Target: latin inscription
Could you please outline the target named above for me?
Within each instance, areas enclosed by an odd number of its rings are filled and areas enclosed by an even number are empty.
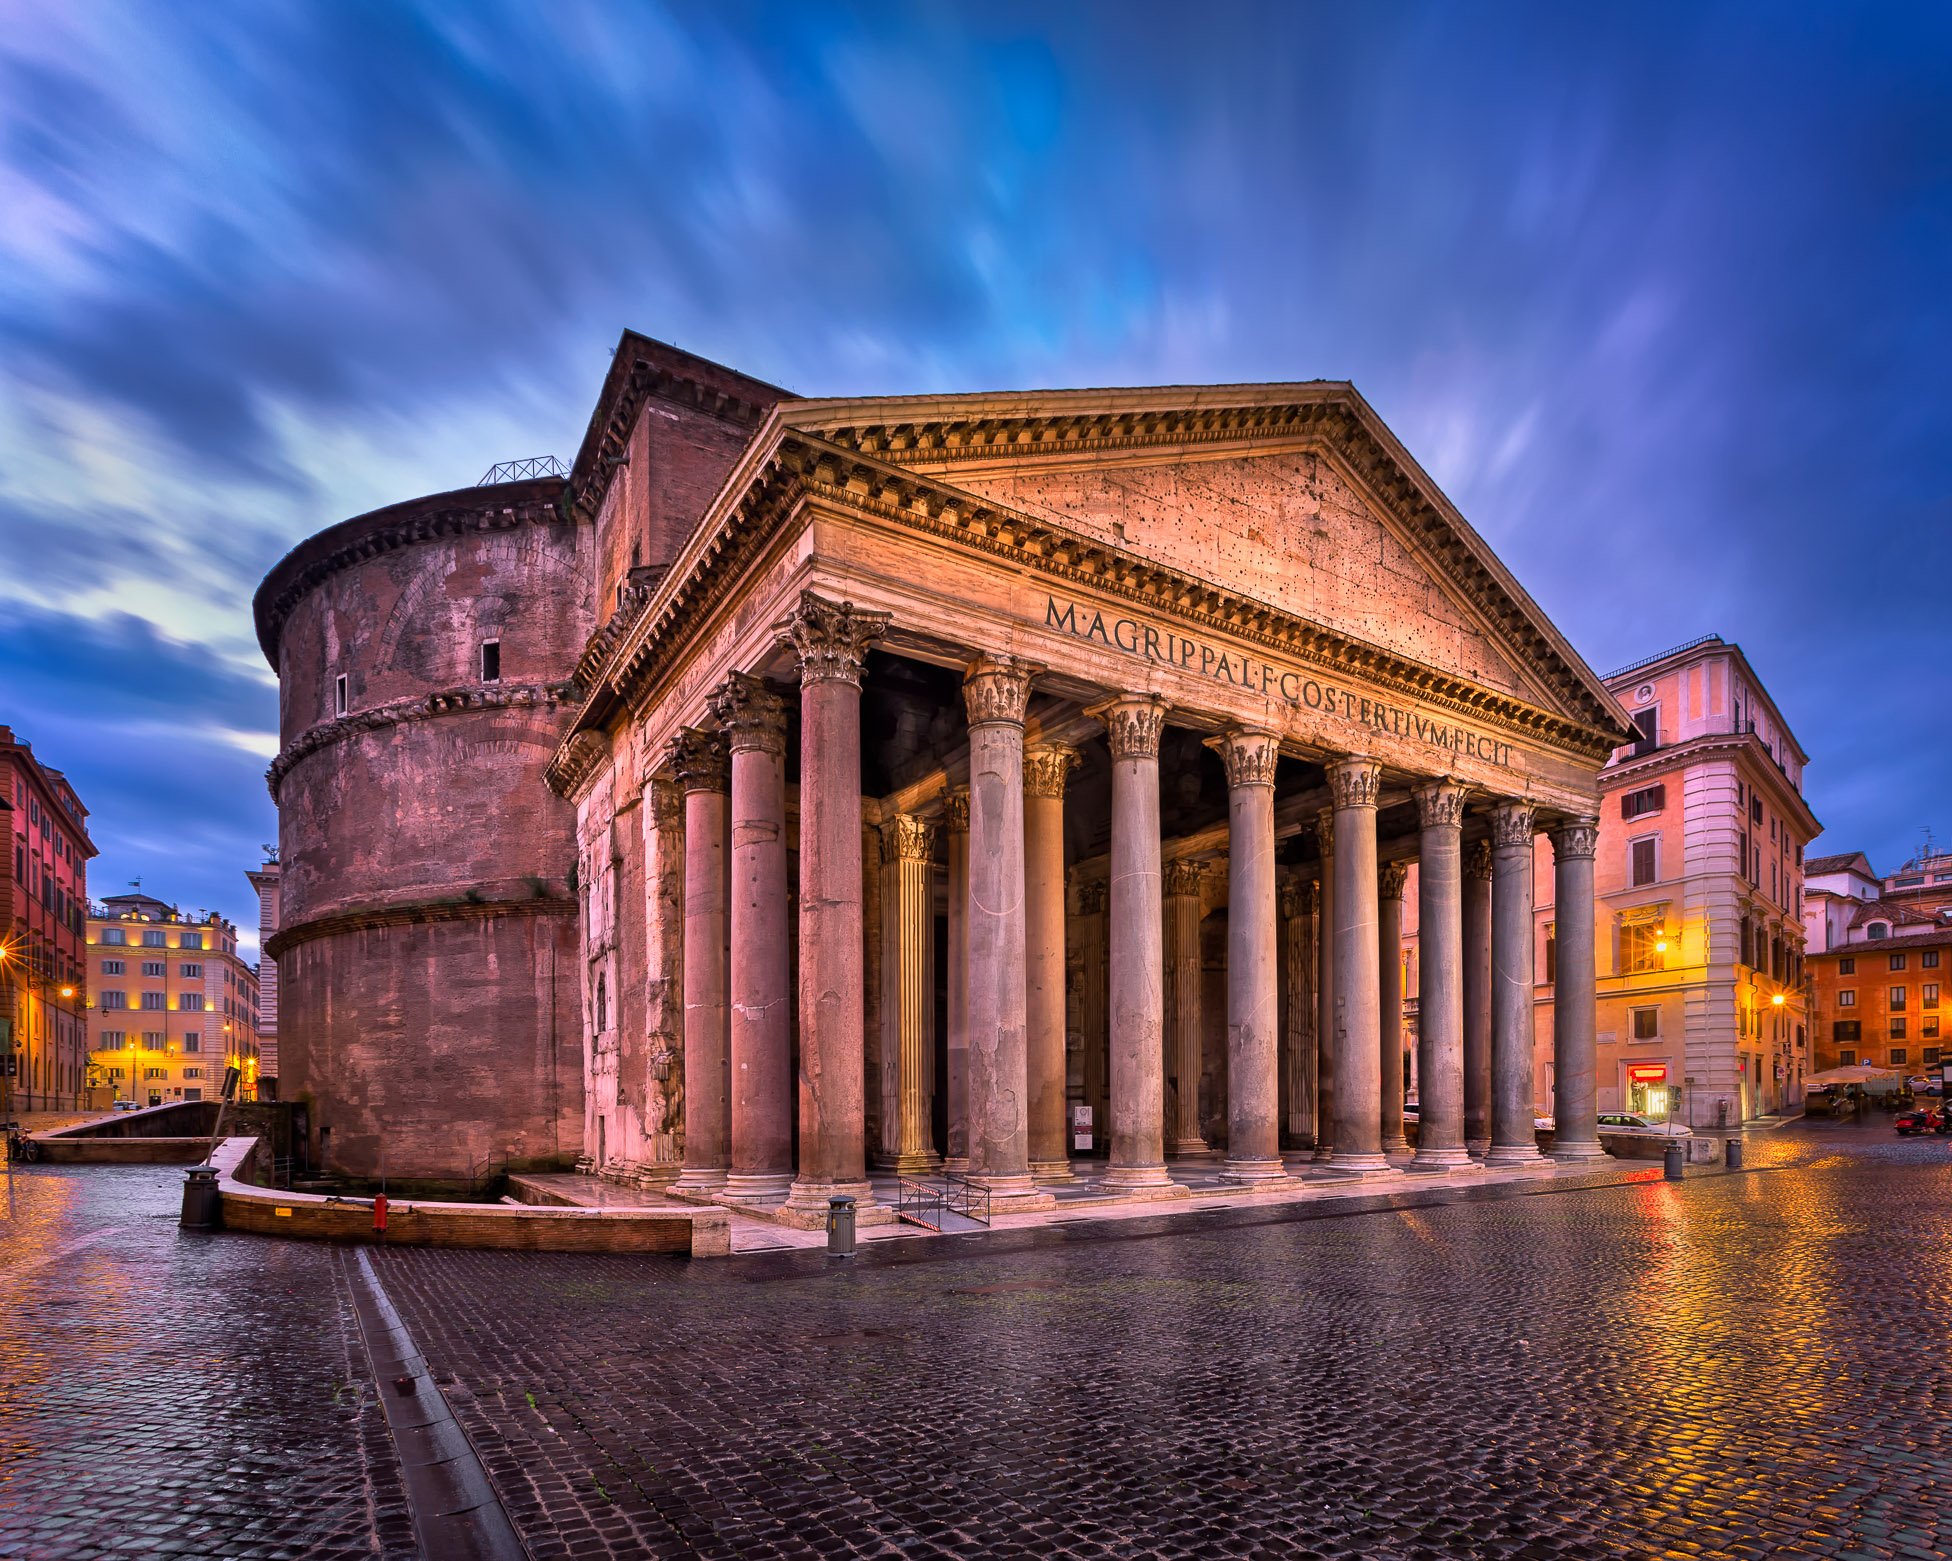
[[[1253,692],[1278,697],[1295,708],[1321,712],[1378,731],[1408,738],[1499,765],[1511,766],[1514,745],[1342,688],[1293,669],[1207,644],[1176,632],[1126,617],[1107,617],[1096,609],[1060,603],[1048,596],[1046,626],[1163,665],[1182,669]]]

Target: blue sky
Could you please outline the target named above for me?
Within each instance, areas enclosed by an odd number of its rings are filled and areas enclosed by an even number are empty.
[[[1852,5],[792,5],[266,3],[16,4],[0,35],[0,716],[73,777],[93,811],[96,894],[127,882],[254,922],[244,871],[276,826],[260,775],[275,746],[275,690],[250,633],[250,591],[293,541],[368,506],[474,481],[494,460],[574,449],[619,330],[628,325],[809,394],[1325,377],[1352,378],[1600,672],[1711,630],[1741,642],[1812,758],[1807,788],[1831,849],[1862,847],[1888,870],[1933,826],[1950,839],[1946,584],[1951,558],[1952,7]]]

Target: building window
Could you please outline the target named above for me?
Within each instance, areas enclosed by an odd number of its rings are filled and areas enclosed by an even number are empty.
[[[186,950],[196,950],[200,951],[205,947],[203,935],[199,933],[183,933],[179,940],[179,947]]]
[[[1939,1047],[1929,1046],[1922,1048],[1921,1059],[1922,1063],[1927,1066],[1936,1066],[1940,1064],[1941,1052]]]
[[[1861,1037],[1861,1022],[1856,1020],[1840,1020],[1833,1023],[1833,1040],[1839,1042],[1857,1042]]]
[[[1759,795],[1751,792],[1750,797],[1750,817],[1753,824],[1760,825],[1764,820],[1764,809],[1762,800]]]
[[[348,692],[347,675],[341,674],[335,678],[334,693],[334,712],[336,716],[345,716],[348,710]]]
[[[1854,989],[1847,989],[1837,992],[1837,1006],[1841,1008],[1854,1007],[1857,1001],[1857,995]]]
[[[1891,1010],[1896,1011],[1905,1009],[1907,1005],[1907,988],[1900,985],[1889,988],[1889,1006]]]
[[[1904,1039],[1907,1033],[1907,1020],[1895,1017],[1890,1020],[1889,1033],[1891,1039]]]
[[[1657,747],[1659,742],[1659,707],[1655,705],[1635,713],[1632,720],[1640,735],[1633,747],[1636,753],[1647,752]]]
[[[1939,1005],[1939,985],[1935,981],[1922,984],[1921,997],[1921,1007],[1928,1009],[1936,1009]]]
[[[1622,818],[1629,820],[1660,811],[1664,808],[1665,792],[1664,784],[1657,784],[1627,793],[1622,797],[1621,810]]]
[[[119,990],[112,990],[102,992],[102,1005],[105,1010],[117,1011],[127,1009],[126,992]]]
[[[100,973],[105,976],[122,976],[125,972],[125,961],[118,959],[103,959],[100,965]]]
[[[1545,927],[1544,960],[1544,982],[1551,985],[1556,979],[1556,923],[1547,923]],[[1404,991],[1416,990],[1414,985],[1409,982],[1406,969]]]
[[[117,928],[105,928],[101,937],[103,944],[110,946],[122,946],[127,942],[123,929]]]
[[[1636,1041],[1658,1040],[1660,1033],[1658,1007],[1636,1007],[1631,1010],[1632,1022],[1632,1039]]]
[[[1636,887],[1658,883],[1658,838],[1649,836],[1629,842],[1630,862],[1630,885]]]
[[[145,1050],[163,1050],[165,1038],[162,1032],[142,1032],[142,1043]]]
[[[496,682],[500,680],[500,647],[499,640],[488,640],[481,643],[480,652],[481,677],[484,682]]]
[[[165,934],[160,930],[146,930],[143,934],[143,947],[161,948],[166,946]]]
[[[1892,1065],[1904,1065],[1907,1061],[1907,1047],[1891,1047],[1889,1054],[1889,1060]]]
[[[182,1071],[182,1076],[186,1079],[202,1077],[202,1071],[200,1067],[185,1067]]]
[[[1901,952],[1889,955],[1889,970],[1894,971],[1904,971],[1907,966],[1907,955]]]
[[[183,1037],[182,1045],[185,1054],[193,1054],[200,1053],[200,1032],[187,1032]]]
[[[184,1011],[201,1011],[204,1007],[204,995],[199,993],[188,993],[180,995],[179,1008]]]
[[[200,964],[195,962],[184,962],[179,969],[182,977],[190,979],[201,979],[203,972]]]
[[[157,978],[164,977],[166,972],[165,964],[161,961],[142,961],[141,966],[141,973],[144,977]]]
[[[1884,940],[1888,935],[1888,925],[1880,922],[1870,924],[1867,930],[1867,937],[1872,940]]]
[[[202,1087],[190,1087],[183,1090],[183,1098],[185,1102],[201,1101],[203,1097]]]
[[[1926,1016],[1921,1019],[1921,1038],[1936,1038],[1940,1035],[1939,1024],[1939,1019],[1935,1016]]]
[[[1636,924],[1623,927],[1621,936],[1623,972],[1630,974],[1665,969],[1664,932],[1658,925]]]
[[[1843,976],[1850,976],[1855,974],[1855,962],[1853,957],[1841,957],[1838,963],[1838,975]]]
[[[1940,954],[1938,950],[1926,950],[1921,952],[1921,968],[1932,969],[1939,968]]]
[[[141,994],[140,1007],[144,1010],[161,1010],[165,1008],[166,998],[164,992],[146,991]]]
[[[1855,1049],[1845,1048],[1839,1051],[1839,1065],[1844,1066],[1852,1066],[1856,1064],[1857,1058]]]

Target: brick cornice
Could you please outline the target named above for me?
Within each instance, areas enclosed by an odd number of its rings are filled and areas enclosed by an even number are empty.
[[[323,938],[383,928],[458,921],[496,916],[534,917],[549,916],[576,917],[579,905],[573,897],[548,895],[517,899],[487,900],[445,900],[349,909],[280,929],[264,942],[263,953],[274,960],[296,945]]]
[[[555,709],[570,695],[571,685],[536,684],[532,685],[476,685],[405,698],[324,721],[300,733],[278,753],[265,773],[266,783],[274,802],[278,800],[282,781],[298,763],[317,752],[358,735],[406,723],[483,711]]]

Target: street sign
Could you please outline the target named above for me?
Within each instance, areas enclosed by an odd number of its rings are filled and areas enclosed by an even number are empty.
[[[233,1065],[226,1068],[221,1094],[224,1101],[228,1102],[236,1099],[236,1092],[241,1076],[241,1070]]]
[[[1094,1147],[1093,1108],[1088,1105],[1074,1105],[1071,1109],[1071,1123],[1074,1149],[1088,1151]]]

